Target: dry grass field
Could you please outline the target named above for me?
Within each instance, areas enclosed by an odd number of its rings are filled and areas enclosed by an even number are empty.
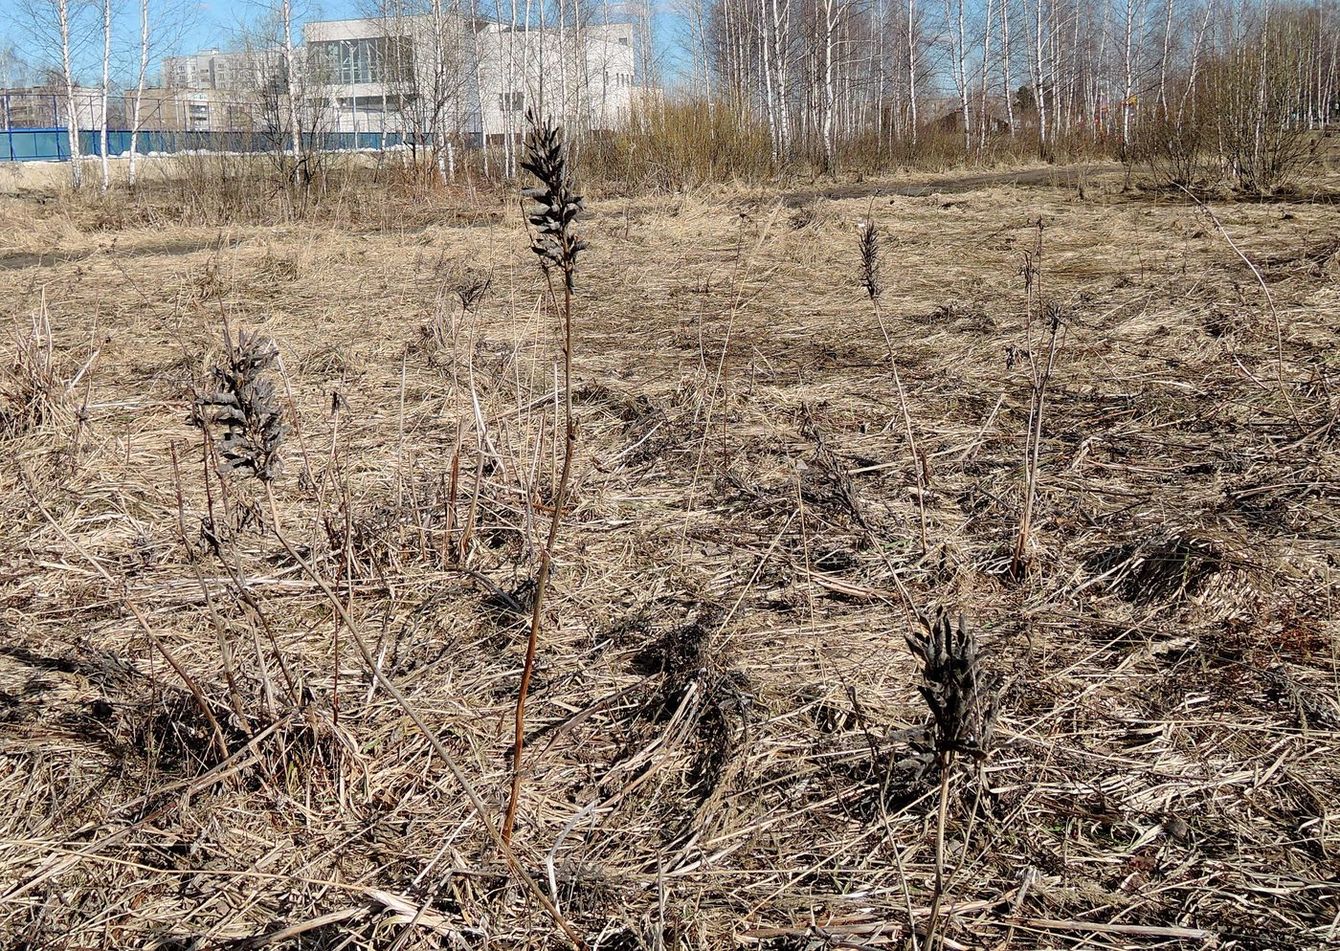
[[[1057,187],[1039,183],[905,197],[871,186],[831,198],[735,189],[656,197],[590,194],[577,287],[573,393],[579,443],[544,613],[514,847],[534,891],[504,861],[458,781],[359,651],[359,642],[466,776],[496,826],[510,788],[512,716],[525,650],[531,589],[560,467],[559,326],[513,195],[464,194],[294,226],[189,226],[149,213],[10,198],[0,219],[0,946],[13,949],[380,949],[564,947],[540,890],[590,949],[1127,948],[1315,949],[1340,941],[1340,591],[1340,205],[1311,202],[1197,206],[1099,174]],[[935,606],[962,615],[999,690],[990,753],[957,761],[946,802],[944,889],[932,938],[939,779],[917,763],[929,714],[905,635]],[[274,392],[286,426],[272,506],[262,481],[225,470],[192,409],[222,356],[224,325],[275,341]],[[1031,362],[1048,349],[1049,329],[1026,321],[1025,257],[1042,221],[1038,285],[1059,345],[1043,408],[1027,570],[1009,571],[1025,496]],[[908,412],[859,274],[858,225],[868,213],[881,233],[882,308]]]

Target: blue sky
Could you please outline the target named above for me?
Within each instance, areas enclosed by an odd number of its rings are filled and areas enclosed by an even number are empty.
[[[216,47],[226,49],[237,43],[246,23],[264,17],[267,11],[277,8],[279,0],[255,2],[244,0],[151,0],[151,6],[176,7],[184,12],[172,18],[179,24],[179,37],[156,57],[150,69],[156,73],[162,56],[172,52],[189,52]],[[682,66],[684,25],[682,17],[668,12],[666,0],[650,0],[655,10],[654,32],[663,81],[672,85]],[[47,57],[33,43],[23,21],[21,0],[0,0],[0,47],[12,42],[30,63],[38,65]],[[137,55],[138,31],[138,0],[112,0],[118,8],[114,30],[115,43],[120,51],[118,57],[127,72]],[[303,19],[334,19],[359,16],[368,5],[358,0],[319,0],[313,3],[293,0],[298,29]],[[95,78],[100,68],[100,38],[76,58],[78,67],[86,80]],[[96,28],[98,14],[90,8],[90,25]]]

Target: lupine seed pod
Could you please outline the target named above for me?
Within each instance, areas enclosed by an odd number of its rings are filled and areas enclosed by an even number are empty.
[[[562,270],[568,290],[574,289],[577,255],[589,246],[576,235],[573,223],[583,211],[583,198],[573,192],[571,169],[561,127],[539,117],[532,111],[528,111],[527,120],[529,127],[526,144],[526,158],[520,165],[540,180],[542,186],[523,188],[521,195],[538,203],[528,213],[528,221],[536,229],[531,248],[540,258],[545,267],[556,267]]]
[[[272,481],[282,469],[281,451],[286,431],[273,380],[266,375],[278,357],[278,349],[272,340],[258,334],[240,333],[235,347],[225,330],[225,351],[222,363],[211,371],[214,389],[196,394],[191,421],[196,425],[207,425],[216,429],[216,445],[225,463],[234,470],[250,472],[263,481]]]
[[[882,293],[879,271],[879,241],[878,230],[871,219],[866,218],[859,227],[859,238],[861,262],[861,284],[866,290],[872,301],[878,301]]]
[[[918,688],[932,712],[936,749],[941,755],[959,753],[981,758],[989,750],[996,712],[997,693],[995,677],[983,671],[978,657],[976,640],[960,613],[956,626],[944,612],[923,623],[924,631],[906,634],[907,645],[922,665],[922,681]]]

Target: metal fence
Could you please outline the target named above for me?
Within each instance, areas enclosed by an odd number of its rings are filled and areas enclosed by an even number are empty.
[[[139,154],[168,154],[196,151],[231,153],[260,153],[286,150],[291,146],[287,133],[276,132],[259,119],[257,102],[222,98],[213,92],[188,90],[173,96],[145,95],[140,104],[140,130],[133,139]],[[94,157],[101,156],[101,97],[89,92],[76,93],[73,98],[54,92],[0,90],[0,161],[64,161],[70,158],[69,126],[79,128],[79,154]],[[322,130],[304,135],[304,148],[319,151],[378,150],[408,142],[413,137],[388,125],[385,113],[353,110],[323,109],[319,115],[309,117],[311,127]],[[129,128],[135,104],[133,96],[122,94],[109,98],[107,117],[107,152],[113,156],[129,154],[133,140]]]
[[[136,149],[140,155],[177,154],[191,151],[252,154],[281,151],[289,147],[288,138],[270,133],[181,131],[140,131],[135,138]],[[64,161],[70,158],[69,129],[62,127],[43,128],[16,128],[0,131],[0,161]],[[304,135],[304,148],[317,151],[378,150],[403,144],[405,137],[400,132],[330,132]],[[131,150],[132,133],[128,130],[107,130],[108,154],[113,157],[128,154]],[[80,152],[83,157],[98,157],[102,155],[100,130],[83,129],[79,131]]]

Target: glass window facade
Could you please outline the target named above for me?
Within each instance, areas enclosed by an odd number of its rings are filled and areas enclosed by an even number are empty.
[[[396,75],[406,75],[411,69],[409,44],[385,37],[324,41],[310,44],[330,82],[345,85],[376,83],[393,81]]]

